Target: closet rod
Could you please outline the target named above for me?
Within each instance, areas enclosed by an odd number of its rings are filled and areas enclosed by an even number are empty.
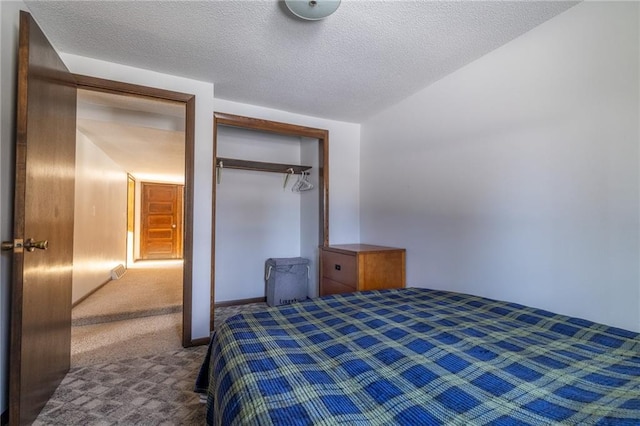
[[[260,171],[266,172],[285,173],[290,173],[292,168],[295,174],[300,174],[304,171],[311,169],[311,166],[297,165],[252,161],[229,158],[217,157],[216,163],[216,167],[220,167],[220,162],[222,162],[223,168]]]

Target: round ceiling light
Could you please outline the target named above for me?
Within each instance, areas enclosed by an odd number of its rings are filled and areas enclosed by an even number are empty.
[[[319,20],[327,17],[336,11],[340,4],[341,0],[285,0],[285,4],[292,13],[300,18],[307,20]]]

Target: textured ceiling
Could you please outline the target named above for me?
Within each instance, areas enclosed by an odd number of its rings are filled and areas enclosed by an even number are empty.
[[[245,0],[172,2],[166,1],[27,1],[31,12],[57,49],[61,51],[215,83],[215,97],[310,115],[346,121],[360,122],[571,7],[575,2],[543,1],[378,1],[344,0],[336,13],[322,21],[302,21],[288,12],[284,3],[276,0],[250,1]]]

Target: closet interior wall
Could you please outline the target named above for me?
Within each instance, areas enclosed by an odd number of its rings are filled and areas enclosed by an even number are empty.
[[[284,189],[284,174],[268,172],[222,168],[220,182],[216,184],[215,261],[215,303],[265,297],[264,265],[267,258],[302,256],[310,260],[310,280],[308,291],[310,297],[317,296],[317,262],[319,241],[319,199],[318,195],[319,145],[318,140],[276,134],[219,125],[217,132],[217,156],[236,159],[312,166],[309,180],[315,185],[312,190],[300,193],[290,191],[299,175],[290,176]]]

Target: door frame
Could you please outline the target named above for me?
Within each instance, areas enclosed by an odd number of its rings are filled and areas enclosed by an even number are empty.
[[[218,112],[214,112],[213,117],[213,177],[212,206],[212,230],[211,263],[210,330],[214,331],[215,289],[215,269],[216,191],[216,173],[218,161],[217,156],[217,146],[218,126],[223,126],[289,136],[314,139],[318,139],[319,173],[319,240],[324,248],[329,245],[329,131],[325,129],[315,128],[231,114]]]
[[[135,260],[134,252],[135,252],[135,217],[136,213],[135,204],[135,197],[136,193],[135,189],[136,185],[136,180],[131,174],[127,173],[127,230],[126,259],[125,267],[129,268],[129,259]],[[132,235],[131,241],[129,241],[129,231]]]
[[[196,341],[192,340],[192,301],[193,287],[192,276],[193,254],[193,217],[194,169],[195,123],[195,95],[121,82],[84,75],[74,74],[78,89],[82,89],[120,95],[135,97],[153,98],[163,101],[183,102],[185,106],[185,178],[183,199],[184,207],[184,223],[182,244],[183,250],[183,308],[182,347],[188,347],[201,344],[200,339]]]

